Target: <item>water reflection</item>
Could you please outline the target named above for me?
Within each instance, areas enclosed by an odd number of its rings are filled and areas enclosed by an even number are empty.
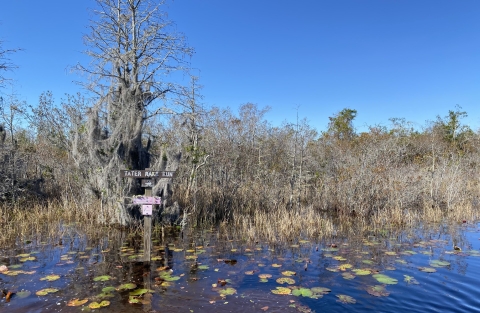
[[[480,300],[476,277],[480,269],[479,224],[424,224],[414,229],[398,230],[387,228],[374,232],[348,232],[348,236],[337,233],[332,237],[320,239],[300,238],[284,243],[268,243],[261,240],[244,241],[242,235],[226,228],[182,232],[174,228],[155,231],[151,263],[143,263],[142,234],[109,229],[95,230],[83,229],[81,225],[58,225],[58,236],[45,238],[40,232],[27,241],[18,242],[12,247],[0,251],[0,265],[5,265],[9,270],[0,273],[0,290],[15,292],[9,300],[5,295],[0,302],[0,312],[38,312],[47,311],[78,312],[94,302],[109,302],[107,310],[117,312],[207,312],[212,311],[243,312],[247,309],[272,312],[369,311],[396,312],[400,311],[435,312],[441,311],[462,312],[480,310]],[[89,300],[78,308],[66,305],[75,298]],[[59,290],[42,296],[35,293],[46,288]],[[40,280],[48,275],[59,275],[59,279],[51,281]]]

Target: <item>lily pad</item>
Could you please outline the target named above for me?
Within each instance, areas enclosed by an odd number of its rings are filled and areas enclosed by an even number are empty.
[[[46,295],[50,293],[54,293],[58,291],[58,289],[54,288],[47,288],[40,290],[36,292],[36,295],[41,296],[42,296]]]
[[[282,266],[283,265],[274,263],[273,265],[272,263],[272,267],[278,268]]]
[[[59,275],[51,274],[53,275],[49,275],[42,278],[39,279],[43,281],[45,280],[48,281],[55,281],[61,278],[60,277]]]
[[[345,263],[347,264],[342,264],[338,266],[338,269],[341,271],[346,271],[348,269],[353,267],[352,264],[351,264]]]
[[[328,288],[324,287],[314,287],[310,289],[313,293],[317,294],[321,294],[324,295],[329,293],[332,291]]]
[[[271,290],[271,291],[273,294],[284,295],[290,295],[291,293],[291,289],[286,287],[276,287],[276,289],[275,290]]]
[[[149,292],[151,290],[147,289],[137,289],[129,293],[130,296],[140,296],[144,294]]]
[[[32,256],[30,256],[28,257],[20,258],[19,261],[23,263],[23,262],[32,261],[36,260],[36,257]]]
[[[363,260],[361,261],[365,264],[369,264],[370,265],[374,263],[372,260]]]
[[[88,299],[83,299],[81,300],[77,298],[76,298],[74,299],[73,299],[67,302],[67,306],[73,306],[71,307],[80,306],[88,302]]]
[[[282,275],[287,276],[292,276],[296,275],[296,272],[292,271],[284,271],[283,270]]]
[[[263,279],[267,279],[272,277],[272,275],[270,274],[259,274],[259,276],[258,274],[259,278]]]
[[[417,280],[413,277],[412,276],[404,275],[405,279],[404,277],[404,281],[408,283],[409,284],[419,284]]]
[[[27,290],[22,290],[20,291],[15,294],[16,298],[21,298],[19,299],[25,298],[31,295],[31,292]]]
[[[367,292],[372,295],[377,297],[388,296],[390,293],[386,290],[384,285],[377,285],[373,286],[368,286],[367,288]]]
[[[118,287],[117,288],[118,291],[125,290],[129,290],[134,289],[138,286],[136,284],[132,283],[126,283],[124,284],[123,284]]]
[[[227,288],[218,290],[218,293],[222,296],[232,295],[237,293],[236,289],[229,287]]]
[[[314,295],[314,294],[311,289],[307,288],[300,288],[300,287],[292,290],[292,295],[296,296],[311,297]]]
[[[361,276],[370,275],[371,273],[371,271],[367,269],[354,269],[352,270],[356,275]]]
[[[355,278],[356,276],[351,273],[347,272],[343,273],[342,272],[342,277],[345,279],[350,280]]]
[[[375,275],[371,275],[379,282],[385,284],[391,284],[391,285],[399,283],[397,282],[399,281],[395,279],[383,274],[373,274]]]
[[[347,259],[342,256],[336,256],[332,258],[339,261],[346,261]]]
[[[110,305],[110,302],[106,300],[99,302],[98,304],[98,302],[94,302],[90,303],[88,307],[91,309],[98,309],[102,307],[106,307]]]
[[[111,292],[116,290],[116,288],[112,286],[108,286],[103,288],[102,287],[102,292]]]
[[[282,284],[286,283],[289,284],[295,284],[295,280],[289,277],[281,277],[276,280],[277,283]]]
[[[206,270],[210,268],[209,267],[208,265],[200,265],[199,264],[198,269],[202,270]]]
[[[434,267],[445,267],[450,265],[450,262],[439,260],[432,260],[430,263],[431,266]]]
[[[337,301],[343,303],[348,304],[352,304],[356,303],[356,300],[350,296],[341,294],[337,295],[336,295],[338,299]]]
[[[431,267],[418,267],[419,270],[423,272],[429,273],[433,273],[436,272],[436,269]]]
[[[101,276],[98,276],[93,279],[93,280],[97,282],[98,281],[106,281],[110,280],[111,276],[105,275]]]

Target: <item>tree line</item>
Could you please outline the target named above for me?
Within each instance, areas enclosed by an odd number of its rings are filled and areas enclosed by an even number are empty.
[[[82,82],[85,92],[66,96],[58,101],[47,91],[40,95],[38,103],[25,103],[15,95],[2,95],[0,106],[0,204],[5,205],[36,202],[83,203],[97,210],[100,205],[99,222],[127,225],[133,222],[133,209],[122,200],[143,192],[137,180],[119,178],[120,169],[134,169],[177,170],[175,180],[160,180],[154,188],[155,194],[163,196],[166,201],[156,213],[158,220],[164,223],[213,223],[280,209],[295,210],[306,207],[321,213],[329,212],[343,216],[368,218],[380,211],[421,209],[427,207],[434,207],[444,210],[478,205],[479,134],[461,122],[468,115],[458,106],[419,129],[404,119],[392,117],[389,126],[371,126],[368,131],[358,133],[353,125],[358,111],[348,107],[326,119],[327,131],[319,132],[304,119],[274,127],[264,118],[268,109],[251,103],[243,104],[236,113],[227,108],[209,107],[203,104],[198,77],[192,76],[189,86],[182,86],[167,80],[174,71],[189,72],[186,60],[193,52],[182,34],[177,32],[163,10],[163,3],[147,0],[97,0],[96,17],[90,22],[91,33],[86,36],[87,53],[93,60],[89,66],[78,64],[74,69],[89,77]],[[10,59],[15,50],[7,50],[0,42],[0,86],[7,84],[6,75],[14,66]]]

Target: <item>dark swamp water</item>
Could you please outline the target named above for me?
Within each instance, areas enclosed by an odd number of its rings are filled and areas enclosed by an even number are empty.
[[[328,239],[318,242],[298,239],[283,245],[275,245],[262,242],[246,243],[225,231],[207,230],[182,234],[177,231],[153,236],[152,262],[148,265],[138,261],[142,254],[142,237],[111,230],[91,238],[77,225],[66,225],[59,227],[58,238],[33,238],[17,243],[14,248],[0,250],[0,266],[4,266],[0,276],[0,290],[4,291],[0,303],[0,312],[275,312],[480,312],[480,222],[421,226],[413,230],[398,232],[388,230],[378,233]],[[14,292],[7,297],[8,291]]]

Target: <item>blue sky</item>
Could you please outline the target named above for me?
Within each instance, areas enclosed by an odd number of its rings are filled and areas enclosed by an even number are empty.
[[[274,125],[280,125],[282,121],[295,122],[297,114],[319,130],[324,130],[328,123],[328,117],[347,107],[359,111],[354,123],[359,131],[367,130],[367,125],[389,125],[389,117],[405,118],[419,127],[424,126],[426,120],[434,120],[437,115],[444,116],[458,104],[470,115],[463,121],[477,131],[480,127],[480,0],[452,0],[296,0],[174,0],[165,7],[178,30],[184,33],[189,43],[196,51],[190,63],[200,77],[205,105],[235,108],[250,101],[260,107],[271,106],[267,119]],[[79,79],[67,69],[79,62],[85,63],[89,61],[81,52],[85,49],[81,36],[86,33],[90,14],[88,9],[94,6],[94,0],[71,1],[59,0],[34,1],[28,0],[3,1],[0,13],[0,36],[6,47],[21,47],[26,50],[11,57],[20,67],[16,72],[7,74],[16,80],[15,88],[22,98],[33,104],[42,91],[52,90],[57,100],[65,93],[74,93],[80,88],[71,82]]]

